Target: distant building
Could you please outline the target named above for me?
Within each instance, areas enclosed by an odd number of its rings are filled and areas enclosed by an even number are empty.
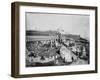
[[[68,34],[64,34],[63,36],[62,34],[62,39],[71,40],[75,40],[76,41],[80,39],[80,35],[76,35]]]
[[[80,40],[80,41],[84,42],[88,42],[84,39],[79,39],[81,38],[80,35],[66,34],[61,34],[60,32],[54,31],[26,31],[26,41],[36,41],[49,40],[55,41],[59,40],[61,40],[59,41],[64,40],[62,41],[67,40],[67,41],[70,40],[70,42],[74,40],[75,42],[76,40],[76,42]]]

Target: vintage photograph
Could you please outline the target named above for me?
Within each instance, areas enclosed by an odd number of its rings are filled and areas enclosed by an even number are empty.
[[[97,65],[98,56],[97,52],[98,46],[97,47],[98,42],[97,39],[98,33],[98,29],[97,25],[98,25],[97,17],[98,8],[95,6],[90,6],[74,5],[56,4],[42,3],[22,2],[13,2],[11,5],[11,32],[11,76],[17,78],[34,77],[51,76],[64,75],[81,74],[92,73],[96,73],[98,72]]]
[[[90,57],[89,48],[89,44],[90,40],[89,35],[89,15],[75,14],[62,14],[44,13],[35,13],[27,12],[25,13],[26,19],[26,67],[30,67],[45,66],[52,66],[77,65],[82,65],[89,64],[89,55]]]

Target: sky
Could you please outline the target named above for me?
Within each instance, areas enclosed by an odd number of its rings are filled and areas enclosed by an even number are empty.
[[[30,12],[26,13],[26,30],[37,30],[44,31],[51,30],[55,30],[59,29],[64,31],[64,33],[70,34],[79,35],[84,38],[89,39],[90,32],[89,31],[89,25],[90,27],[89,23],[90,19],[89,21],[89,15],[81,15],[77,14],[79,15],[73,14],[74,15],[70,14],[55,14],[39,13],[28,13]]]

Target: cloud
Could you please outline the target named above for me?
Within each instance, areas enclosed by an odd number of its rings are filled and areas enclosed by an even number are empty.
[[[88,38],[89,39],[90,32],[89,31],[89,25],[90,27],[89,22],[89,16],[87,15],[75,15],[65,14],[67,15],[63,14],[52,14],[40,13],[42,14],[38,13],[27,13],[26,16],[26,20],[27,18],[26,23],[27,23],[26,28],[28,30],[39,30],[43,31],[50,30],[57,30],[59,27],[59,29],[63,29],[66,33],[75,34],[79,35],[85,38]]]

